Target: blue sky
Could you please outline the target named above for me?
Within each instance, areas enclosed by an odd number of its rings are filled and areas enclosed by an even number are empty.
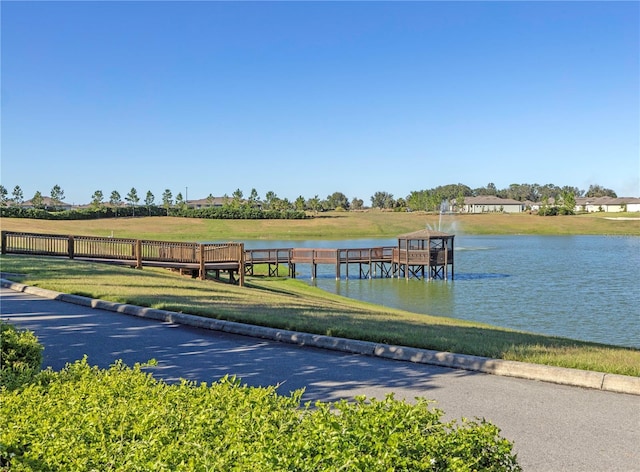
[[[38,189],[46,197],[55,184],[63,188],[66,203],[88,203],[94,190],[117,191],[124,197],[133,186],[142,199],[149,189],[159,202],[164,188],[194,199],[256,189],[262,198],[270,190],[282,198],[325,196],[338,191],[369,204],[372,194],[381,190],[403,198],[412,191],[460,182],[474,188],[493,182],[500,189],[515,183],[570,185],[586,190],[593,183],[615,190],[619,196],[640,196],[640,2],[1,2],[2,39],[2,90],[1,183],[10,191],[19,184],[28,200]]]

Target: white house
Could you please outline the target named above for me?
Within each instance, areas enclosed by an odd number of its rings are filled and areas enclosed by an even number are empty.
[[[630,212],[640,212],[640,198],[632,197],[622,197],[616,198],[605,196],[603,197],[582,197],[576,198],[576,211],[597,212],[621,212],[625,211]]]
[[[524,212],[525,204],[522,202],[511,199],[505,199],[494,196],[478,196],[474,197],[465,197],[462,209],[463,213],[482,213],[493,212],[516,213]]]

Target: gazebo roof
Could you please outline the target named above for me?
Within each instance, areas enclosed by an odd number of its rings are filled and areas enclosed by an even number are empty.
[[[400,235],[397,239],[410,240],[420,240],[438,238],[449,238],[455,236],[450,234],[438,231],[427,229],[417,231]]]

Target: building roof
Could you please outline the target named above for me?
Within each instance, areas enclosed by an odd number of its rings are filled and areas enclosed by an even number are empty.
[[[209,197],[205,198],[192,200],[187,200],[185,203],[189,206],[221,206],[232,201],[232,197],[216,197],[210,198]]]
[[[620,205],[632,203],[640,203],[640,198],[634,197],[621,197],[615,198],[608,196],[604,196],[600,197],[580,197],[576,198],[576,205]]]
[[[453,237],[453,235],[446,233],[438,231],[428,229],[424,229],[414,232],[408,233],[398,236],[398,239],[427,239],[434,238]]]
[[[502,198],[492,195],[486,195],[486,196],[464,197],[464,204],[475,205],[522,205],[525,203],[512,199]]]
[[[42,205],[46,207],[53,207],[53,206],[69,208],[73,206],[68,203],[62,201],[56,202],[51,198],[47,196],[42,196]],[[20,206],[25,207],[29,207],[33,206],[33,199],[29,199],[21,203]]]

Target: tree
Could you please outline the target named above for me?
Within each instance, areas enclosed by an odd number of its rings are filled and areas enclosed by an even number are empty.
[[[343,193],[339,192],[335,192],[326,198],[326,202],[327,200],[327,205],[328,209],[332,209],[341,208],[347,210],[349,207],[349,202],[347,198]]]
[[[258,202],[259,200],[259,196],[257,190],[254,188],[252,188],[248,200],[251,206],[255,206]]]
[[[568,215],[572,215],[575,213],[576,199],[574,193],[568,190],[562,192],[560,197],[561,201],[560,210],[560,214]]]
[[[7,198],[8,192],[6,188],[2,185],[0,185],[0,206],[2,207],[6,207],[7,205]]]
[[[317,214],[321,207],[321,203],[319,198],[317,194],[314,197],[310,199],[307,203],[307,207],[309,208]]]
[[[496,187],[494,183],[490,183],[485,187],[481,187],[474,190],[473,193],[478,196],[496,196],[498,192]]]
[[[300,196],[298,196],[294,203],[295,209],[298,211],[304,211],[306,207],[306,203],[304,198],[301,194]]]
[[[103,193],[101,190],[97,190],[92,194],[91,206],[96,209],[98,208],[102,205],[104,197]]]
[[[118,215],[118,208],[122,203],[121,196],[119,192],[115,190],[114,189],[111,193],[109,202],[111,206],[115,209],[115,214],[117,218]]]
[[[376,192],[371,198],[372,206],[376,208],[383,209],[387,209],[395,207],[395,201],[392,194],[385,192]]]
[[[45,206],[43,197],[40,191],[36,191],[34,195],[31,200],[31,205],[32,203],[33,208],[40,209],[44,209]]]
[[[279,203],[279,209],[283,211],[293,210],[294,208],[294,204],[287,198],[283,198]]]
[[[241,203],[243,197],[243,193],[241,189],[237,188],[232,194],[232,202],[234,207],[239,207]]]
[[[574,195],[574,197],[578,197],[582,196],[585,192],[576,187],[570,186],[564,186],[560,189],[562,193],[566,192],[570,193]]]
[[[145,201],[145,205],[147,208],[149,216],[150,214],[151,216],[151,208],[154,204],[155,197],[153,193],[149,190],[148,190],[146,194]]]
[[[265,207],[268,209],[272,209],[277,198],[278,198],[275,192],[271,191],[268,191],[265,196]]]
[[[593,198],[598,197],[608,196],[613,198],[617,198],[616,194],[613,190],[605,188],[603,186],[596,184],[592,184],[589,188],[585,194],[585,197]]]
[[[20,186],[16,185],[13,190],[12,194],[13,198],[13,204],[17,206],[21,205],[22,204],[24,199],[23,194],[23,192]]]
[[[136,188],[131,188],[131,189],[125,198],[125,199],[132,207],[133,212],[133,216],[135,216],[135,207],[138,203],[140,199],[139,199]]]
[[[363,208],[364,203],[363,200],[355,197],[352,200],[350,205],[351,209],[355,210],[359,210]]]
[[[172,203],[172,193],[169,189],[165,189],[162,196],[163,207],[165,208],[167,216],[168,216],[169,212],[169,208],[171,207]]]
[[[459,212],[463,211],[465,203],[465,195],[461,188],[456,198],[456,202],[457,211]]]
[[[54,185],[54,186],[51,190],[50,196],[54,207],[54,210],[58,210],[62,203],[62,200],[64,200],[64,192],[59,185]]]
[[[178,193],[176,196],[176,200],[175,202],[176,206],[178,206],[180,210],[184,209],[186,205],[186,203],[183,198],[182,193]]]
[[[428,200],[429,192],[425,190],[419,191],[412,191],[406,199],[408,208],[413,211],[426,211],[428,208]]]
[[[547,201],[551,198],[558,199],[561,193],[561,189],[557,186],[553,184],[546,184],[539,187],[539,196],[542,201]]]

